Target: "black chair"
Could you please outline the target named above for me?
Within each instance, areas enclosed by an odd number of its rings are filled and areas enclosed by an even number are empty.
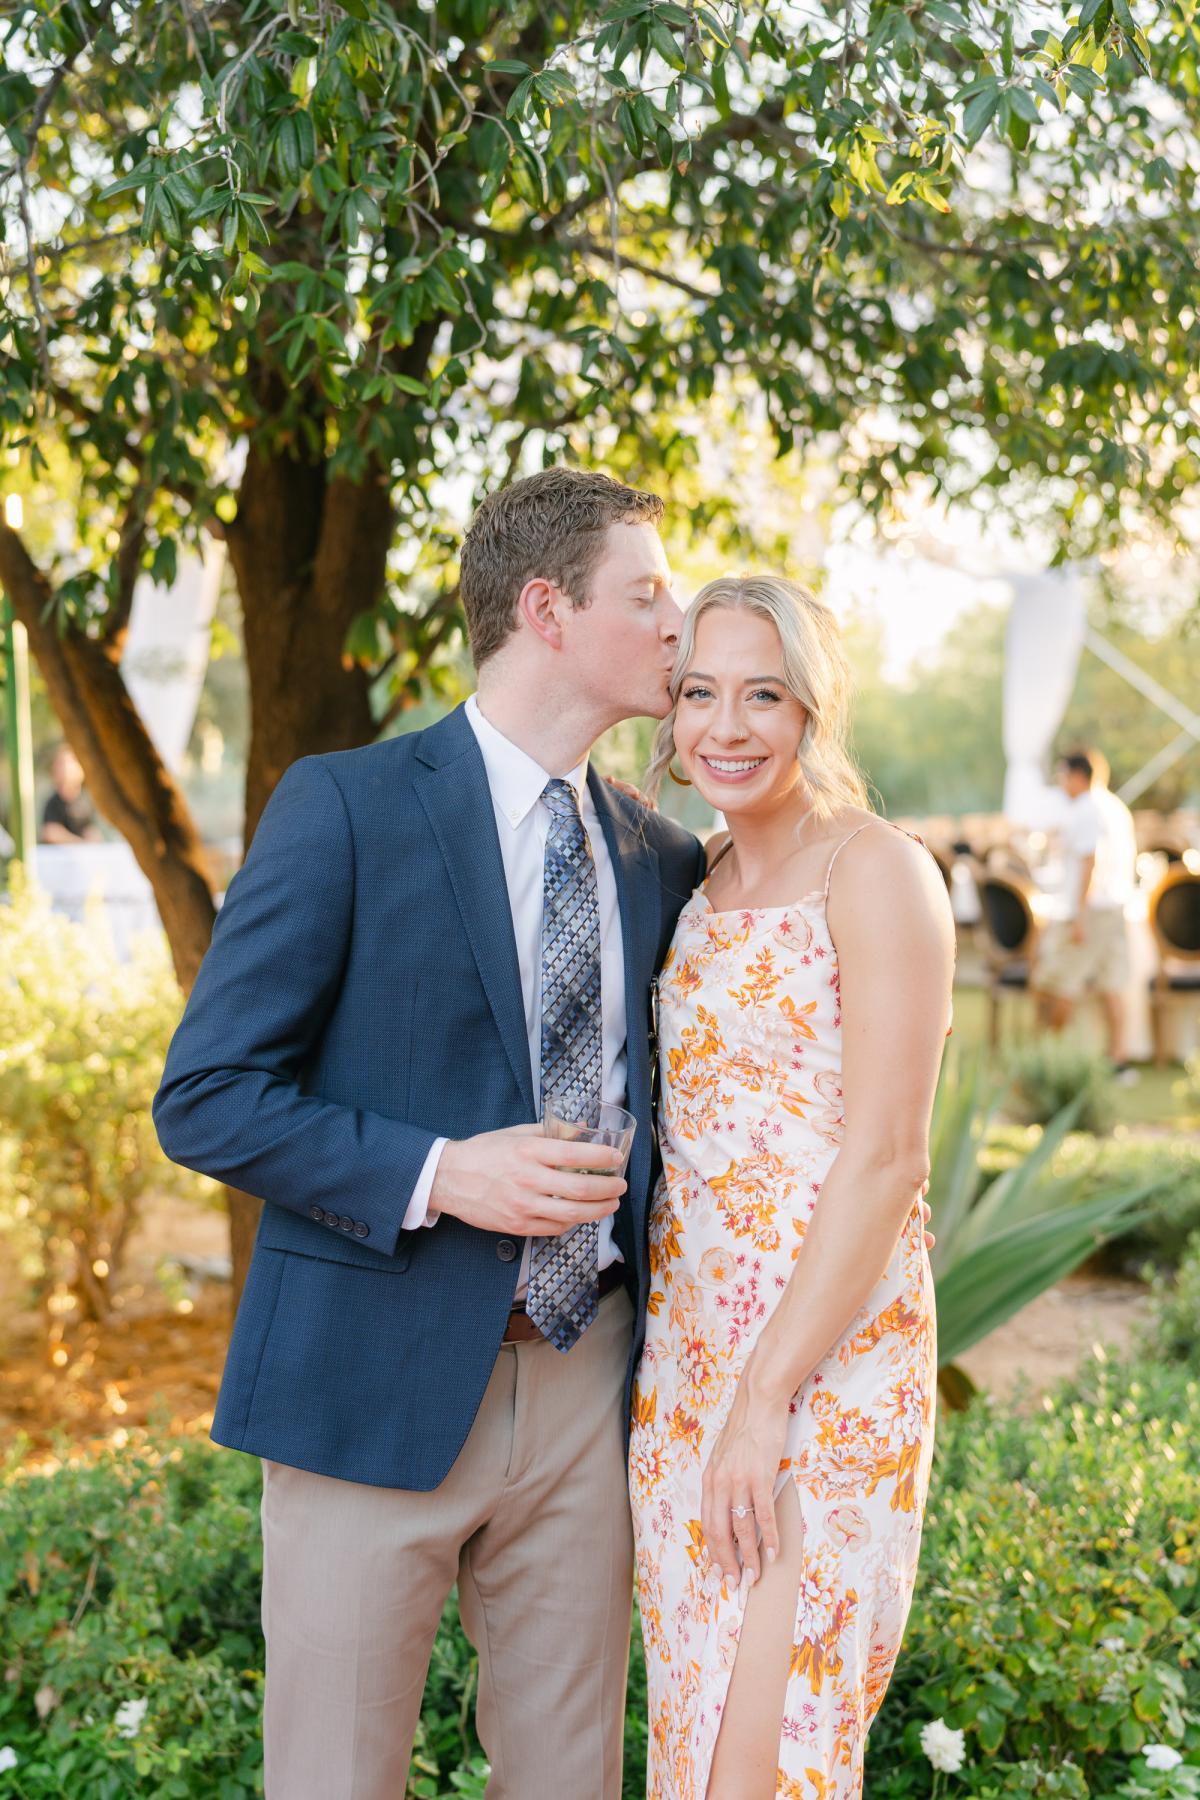
[[[981,909],[981,931],[985,956],[989,970],[989,1007],[988,1042],[993,1049],[999,1044],[1001,1000],[1005,993],[1016,994],[1029,992],[1038,928],[1031,901],[1031,889],[1017,878],[986,868],[976,868],[975,876]]]
[[[1151,1012],[1156,1066],[1163,1066],[1167,1063],[1166,1036],[1167,1013],[1170,1006],[1200,1007],[1200,875],[1179,864],[1172,866],[1149,898],[1149,919],[1158,951],[1158,966],[1151,982]]]

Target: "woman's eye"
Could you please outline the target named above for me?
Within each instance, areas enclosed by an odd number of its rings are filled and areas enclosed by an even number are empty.
[[[772,702],[778,702],[781,696],[775,691],[766,688],[753,691],[752,698],[759,700],[764,700]]]
[[[701,686],[692,686],[684,690],[683,697],[689,700],[711,697],[711,690]]]

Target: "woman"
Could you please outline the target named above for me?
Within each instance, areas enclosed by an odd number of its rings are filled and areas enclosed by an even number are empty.
[[[955,939],[944,883],[921,844],[873,815],[845,747],[849,677],[831,613],[803,589],[771,576],[710,582],[689,609],[648,783],[652,795],[671,761],[726,818],[731,836],[681,915],[660,983],[661,1148],[665,1170],[652,1206],[650,1319],[634,1399],[631,1481],[651,1703],[650,1800],[843,1800],[861,1793],[864,1738],[890,1678],[910,1603],[931,1456],[936,1374],[934,1296],[922,1228],[928,1124],[949,1012]]]

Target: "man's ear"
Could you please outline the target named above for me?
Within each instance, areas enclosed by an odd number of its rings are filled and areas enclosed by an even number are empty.
[[[556,585],[542,578],[533,578],[525,584],[518,599],[517,607],[518,615],[541,640],[556,650],[562,648],[561,612],[567,601]]]

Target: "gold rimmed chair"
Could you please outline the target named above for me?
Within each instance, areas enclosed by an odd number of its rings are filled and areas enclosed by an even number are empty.
[[[1157,951],[1157,968],[1151,980],[1151,1014],[1156,1066],[1167,1063],[1167,1019],[1170,1008],[1200,1008],[1200,875],[1181,864],[1171,866],[1150,896],[1148,915]]]
[[[983,866],[974,870],[981,910],[980,931],[989,974],[988,1042],[993,1049],[999,1044],[1001,1003],[1005,994],[1018,995],[1029,992],[1039,926],[1032,902],[1033,887],[1016,876]]]

